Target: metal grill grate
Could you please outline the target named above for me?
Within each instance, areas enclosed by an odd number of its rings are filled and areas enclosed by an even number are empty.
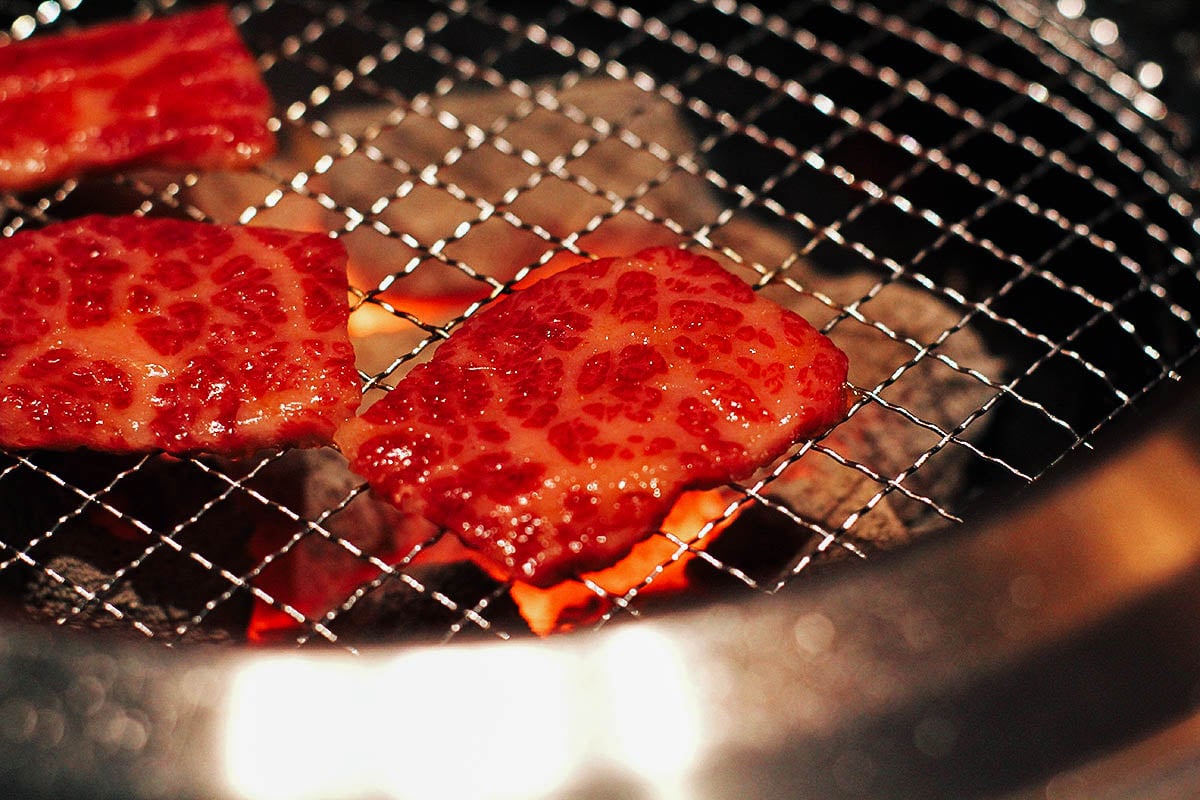
[[[323,230],[344,240],[351,254],[352,324],[367,401],[373,400],[473,315],[524,279],[568,260],[673,243],[709,251],[763,292],[803,313],[849,352],[860,399],[847,422],[822,441],[803,444],[766,475],[697,498],[688,524],[652,536],[653,551],[632,575],[582,577],[544,629],[601,625],[616,617],[653,613],[688,594],[774,592],[809,572],[895,546],[969,517],[982,499],[1027,485],[1161,382],[1180,377],[1200,345],[1191,168],[1176,151],[1183,130],[1122,65],[1119,44],[1100,45],[1088,23],[1024,0],[801,1],[776,14],[738,2],[346,3],[256,0],[231,10],[277,101],[280,155],[251,173],[174,175],[145,171],[67,182],[43,194],[2,195],[4,235],[96,210]],[[0,468],[0,582],[11,605],[62,624],[113,627],[169,642],[241,637],[353,644],[368,637],[516,635],[543,596],[496,583],[454,555],[454,542],[379,505],[333,452],[263,454],[249,461],[10,452]],[[15,39],[116,14],[160,13],[156,5],[58,1],[3,4],[2,27]]]

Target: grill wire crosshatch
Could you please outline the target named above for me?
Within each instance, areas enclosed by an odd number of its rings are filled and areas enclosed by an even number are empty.
[[[857,400],[846,422],[743,483],[686,495],[658,530],[622,564],[549,591],[497,582],[449,535],[376,501],[334,450],[261,453],[243,460],[13,451],[0,456],[0,586],[12,611],[72,627],[101,627],[166,643],[245,640],[350,647],[365,641],[509,637],[590,628],[708,598],[768,593],[967,521],[989,499],[1020,491],[1156,387],[1185,373],[1200,338],[1191,168],[1178,153],[1184,133],[1119,49],[1068,2],[1053,8],[1019,0],[799,1],[778,12],[739,2],[344,3],[256,0],[230,9],[276,100],[279,155],[253,171],[182,174],[140,170],[68,181],[43,191],[4,195],[4,236],[95,211],[327,231],[349,249],[351,326],[366,403],[376,399],[474,315],[530,280],[581,259],[671,244],[707,253],[769,297],[803,314],[848,353]],[[3,2],[0,29],[17,40],[114,16],[171,13],[178,4],[60,2]]]

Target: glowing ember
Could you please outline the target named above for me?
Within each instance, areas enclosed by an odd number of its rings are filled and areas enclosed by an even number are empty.
[[[254,580],[255,587],[274,600],[276,604],[255,602],[246,636],[251,643],[269,643],[285,641],[308,629],[295,614],[311,622],[324,622],[343,613],[359,599],[358,590],[374,588],[376,582],[395,580],[381,564],[403,571],[419,552],[422,567],[443,564],[455,564],[479,560],[452,537],[438,537],[436,529],[418,517],[397,515],[392,528],[374,529],[342,524],[330,539],[310,532],[284,556],[273,560]],[[251,555],[261,563],[289,543],[296,531],[281,525],[257,529],[251,543]]]
[[[638,586],[640,596],[663,595],[689,589],[686,566],[696,555],[664,536],[655,536],[636,545],[628,555],[607,569],[582,576],[613,598],[620,598]],[[608,610],[612,601],[603,598],[582,582],[568,581],[543,590],[520,582],[511,587],[511,596],[533,632],[539,635],[563,632],[595,622]],[[662,530],[689,544],[696,542],[703,532],[706,540],[715,538],[737,518],[737,513],[722,519],[723,512],[730,504],[732,493],[727,490],[685,492],[675,504],[662,524]]]
[[[246,636],[254,644],[281,643],[308,630],[298,618],[322,623],[331,612],[336,617],[361,588],[369,587],[384,574],[376,561],[404,570],[417,552],[422,567],[470,562],[486,570],[489,564],[450,536],[437,537],[437,530],[418,517],[395,515],[390,530],[382,532],[356,527],[343,533],[342,544],[310,533],[282,557],[274,559],[254,580],[255,587],[276,602],[255,602]],[[665,596],[689,589],[686,565],[697,556],[661,534],[639,544],[623,559],[607,569],[583,577],[612,597],[622,597],[637,586],[641,596]],[[582,582],[568,581],[546,590],[519,583],[510,586],[510,596],[532,632],[541,636],[565,632],[596,622],[612,605]],[[715,539],[738,515],[721,519],[734,496],[726,489],[703,491],[681,495],[661,529],[688,544]],[[295,534],[295,530],[281,525],[260,527],[251,541],[251,555],[260,562],[281,550]],[[360,548],[364,556],[355,556],[350,548]],[[371,501],[377,514],[384,505]]]

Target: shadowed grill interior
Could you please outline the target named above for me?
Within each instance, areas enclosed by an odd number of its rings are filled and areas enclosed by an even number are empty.
[[[623,576],[581,576],[549,617],[531,621],[539,598],[497,581],[455,551],[452,538],[381,506],[333,451],[264,453],[245,460],[34,452],[0,454],[0,589],[12,613],[174,642],[245,640],[354,645],[375,639],[497,637],[601,625],[718,595],[767,593],[969,519],[987,500],[1020,491],[1155,388],[1188,372],[1200,338],[1191,167],[1179,153],[1184,130],[1133,76],[1119,43],[1098,44],[1089,22],[1022,0],[796,2],[777,12],[738,2],[344,3],[256,0],[231,9],[276,101],[280,155],[248,174],[171,174],[148,170],[76,180],[42,191],[3,196],[3,235],[96,211],[323,230],[343,239],[350,253],[351,325],[367,402],[376,399],[461,325],[527,277],[577,259],[675,243],[711,253],[760,291],[804,314],[850,353],[858,401],[845,424],[749,481],[696,498],[684,523],[651,536],[654,551]],[[15,40],[116,15],[170,13],[157,4],[61,2],[1,4],[0,28]]]

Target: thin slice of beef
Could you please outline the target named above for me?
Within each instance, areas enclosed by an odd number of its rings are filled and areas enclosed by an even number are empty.
[[[162,219],[91,216],[0,240],[0,447],[66,449],[81,447],[113,452],[165,451],[240,454],[266,447],[328,444],[335,427],[352,415],[360,399],[360,384],[345,326],[348,315],[344,250],[340,243],[323,235]]]
[[[0,189],[23,190],[92,171],[132,165],[217,169],[247,166],[269,157],[275,150],[274,138],[267,125],[273,104],[254,61],[222,7],[215,7],[145,20],[111,23],[55,35],[38,36],[0,48]]]
[[[468,546],[486,554],[503,575],[544,587],[615,562],[654,530],[682,491],[746,478],[803,439],[824,433],[847,411],[846,357],[801,317],[761,297],[709,258],[670,248],[654,248],[627,258],[611,258],[582,264],[537,283],[476,315],[386,396],[340,430],[334,438],[375,492],[453,532]]]

